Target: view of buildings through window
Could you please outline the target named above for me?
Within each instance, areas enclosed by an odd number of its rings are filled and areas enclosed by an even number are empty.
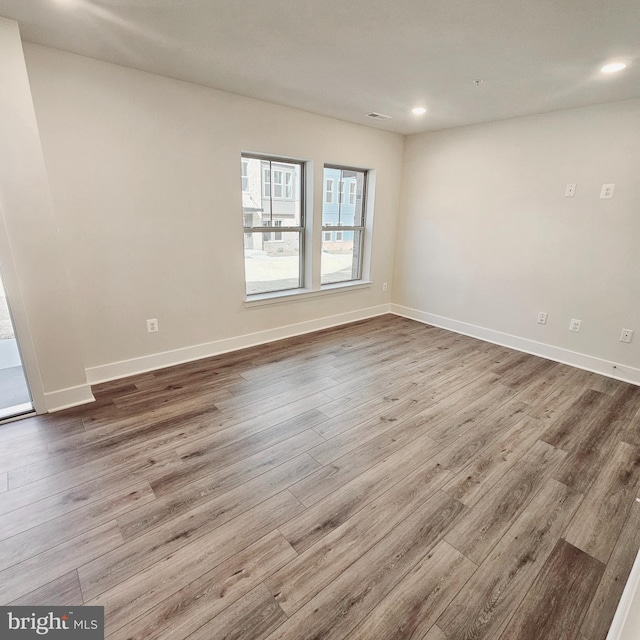
[[[361,279],[362,275],[362,248],[364,232],[364,208],[366,184],[366,171],[333,166],[325,166],[324,171],[325,197],[323,201],[323,209],[322,224],[323,228],[321,270],[321,284],[329,284]]]
[[[246,293],[251,295],[295,289],[303,286],[304,241],[304,163],[280,159],[243,155],[241,163]],[[325,166],[323,186],[321,284],[328,284],[360,279],[362,271],[362,246],[364,230],[364,198],[367,172],[347,168]]]
[[[242,187],[246,291],[248,295],[294,289],[302,286],[302,270],[304,239],[303,163],[258,157],[242,156]]]

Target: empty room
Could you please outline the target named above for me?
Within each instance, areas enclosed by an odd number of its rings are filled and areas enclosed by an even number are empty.
[[[69,637],[126,640],[635,640],[640,637],[640,311],[640,8],[636,2],[402,0],[388,1],[0,0],[0,637],[24,638],[68,631]]]

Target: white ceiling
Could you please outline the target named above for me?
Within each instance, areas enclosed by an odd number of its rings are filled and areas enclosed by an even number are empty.
[[[0,15],[19,21],[23,40],[320,114],[402,133],[411,133],[640,97],[640,0],[130,0],[0,0]],[[630,65],[624,72],[607,76],[599,72],[599,66],[610,60],[623,60]],[[390,121],[372,121],[363,114],[374,110],[393,116]],[[427,116],[413,117],[409,108],[421,104],[430,108]],[[473,80],[485,81],[476,88]]]

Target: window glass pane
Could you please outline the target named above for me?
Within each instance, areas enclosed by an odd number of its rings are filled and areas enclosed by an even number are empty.
[[[364,195],[366,176],[366,172],[339,168],[324,167],[325,196],[323,206],[323,217],[322,222],[323,226],[364,226]],[[338,186],[338,198],[333,198],[333,190],[336,182]],[[330,197],[329,185],[331,185],[331,195]]]
[[[242,192],[247,192],[249,187],[248,170],[248,161],[242,159],[241,166],[242,188]]]
[[[283,172],[279,170],[273,170],[273,198],[283,198]]]
[[[360,279],[361,230],[336,232],[332,238],[328,237],[332,235],[324,232],[323,237],[321,265],[321,285]]]
[[[265,167],[263,170],[263,194],[265,198],[269,198],[271,195],[271,172],[269,167]]]
[[[245,265],[246,291],[248,295],[291,289],[300,287],[300,232],[279,232],[273,233],[251,232],[245,233]],[[264,236],[269,236],[268,241]]]
[[[241,173],[243,181],[242,201],[243,205],[244,245],[246,290],[248,295],[272,292],[301,287],[304,240],[303,230],[304,220],[303,180],[304,166],[302,162],[243,156]],[[297,227],[294,232],[290,227]]]
[[[290,201],[293,197],[293,174],[290,170],[285,173],[285,192],[284,197]]]

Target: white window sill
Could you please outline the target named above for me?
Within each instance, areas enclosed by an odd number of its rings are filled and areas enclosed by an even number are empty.
[[[320,290],[300,289],[290,290],[279,292],[253,295],[245,299],[245,306],[249,308],[277,303],[317,297],[331,294],[351,292],[372,287],[372,281],[359,280],[359,281],[323,285]]]

